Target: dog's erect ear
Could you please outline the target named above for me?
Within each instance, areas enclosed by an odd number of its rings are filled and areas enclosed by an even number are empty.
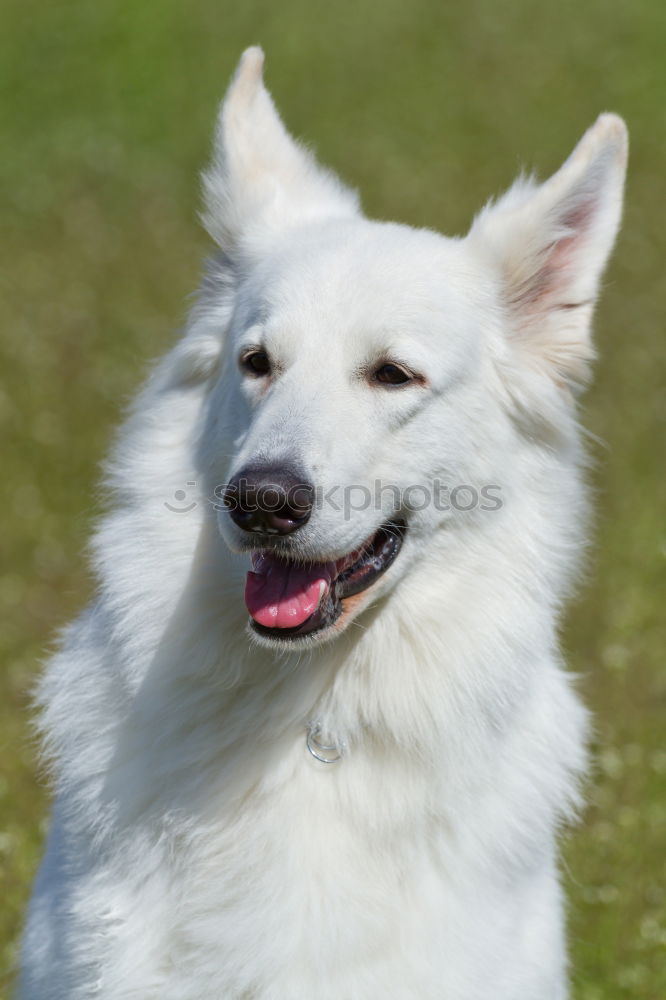
[[[263,83],[262,72],[264,58],[261,48],[251,47],[243,53],[219,113],[212,163],[203,176],[205,204],[204,223],[213,238],[230,257],[241,244],[248,247],[289,226],[321,218],[350,216],[358,212],[358,201],[355,194],[343,186],[333,173],[319,166],[312,155],[288,134]]]
[[[551,375],[558,384],[573,387],[584,383],[593,353],[590,336],[590,322],[602,272],[610,253],[620,221],[628,142],[625,123],[616,115],[603,114],[587,132],[559,171],[541,186],[522,179],[498,201],[486,207],[474,222],[468,237],[477,250],[488,256],[499,275],[514,351],[532,367]]]

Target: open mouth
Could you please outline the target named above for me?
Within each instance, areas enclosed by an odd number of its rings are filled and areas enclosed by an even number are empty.
[[[335,561],[303,564],[268,551],[255,552],[252,557],[252,569],[247,575],[245,599],[253,628],[259,635],[287,640],[319,632],[333,625],[343,612],[345,600],[366,590],[388,569],[400,551],[406,528],[404,521],[394,521],[384,525],[358,549]]]

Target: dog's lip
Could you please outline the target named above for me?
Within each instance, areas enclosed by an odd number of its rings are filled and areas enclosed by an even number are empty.
[[[331,628],[343,613],[345,600],[369,589],[390,567],[400,551],[406,530],[406,522],[401,519],[396,519],[382,525],[364,544],[336,561],[320,565],[328,577],[328,585],[321,588],[317,605],[314,610],[304,621],[293,627],[276,627],[263,624],[250,616],[250,626],[258,635],[287,642],[305,636],[314,636]],[[265,549],[252,554],[253,573],[265,569],[267,560],[271,558]],[[294,562],[279,555],[279,560],[288,564]]]

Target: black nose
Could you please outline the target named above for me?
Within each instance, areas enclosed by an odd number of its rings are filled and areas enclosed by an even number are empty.
[[[312,511],[315,491],[307,479],[293,470],[282,467],[256,466],[241,470],[227,485],[222,498],[224,504],[237,526],[248,532],[285,535],[294,532],[308,521]]]

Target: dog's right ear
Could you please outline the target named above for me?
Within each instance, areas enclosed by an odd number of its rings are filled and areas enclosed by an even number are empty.
[[[215,241],[232,259],[237,251],[258,246],[273,234],[290,226],[322,218],[349,217],[359,212],[357,195],[344,187],[333,173],[319,166],[313,156],[290,136],[283,124],[262,79],[263,51],[253,46],[243,53],[219,113],[212,162],[203,175],[204,197],[203,223]]]

